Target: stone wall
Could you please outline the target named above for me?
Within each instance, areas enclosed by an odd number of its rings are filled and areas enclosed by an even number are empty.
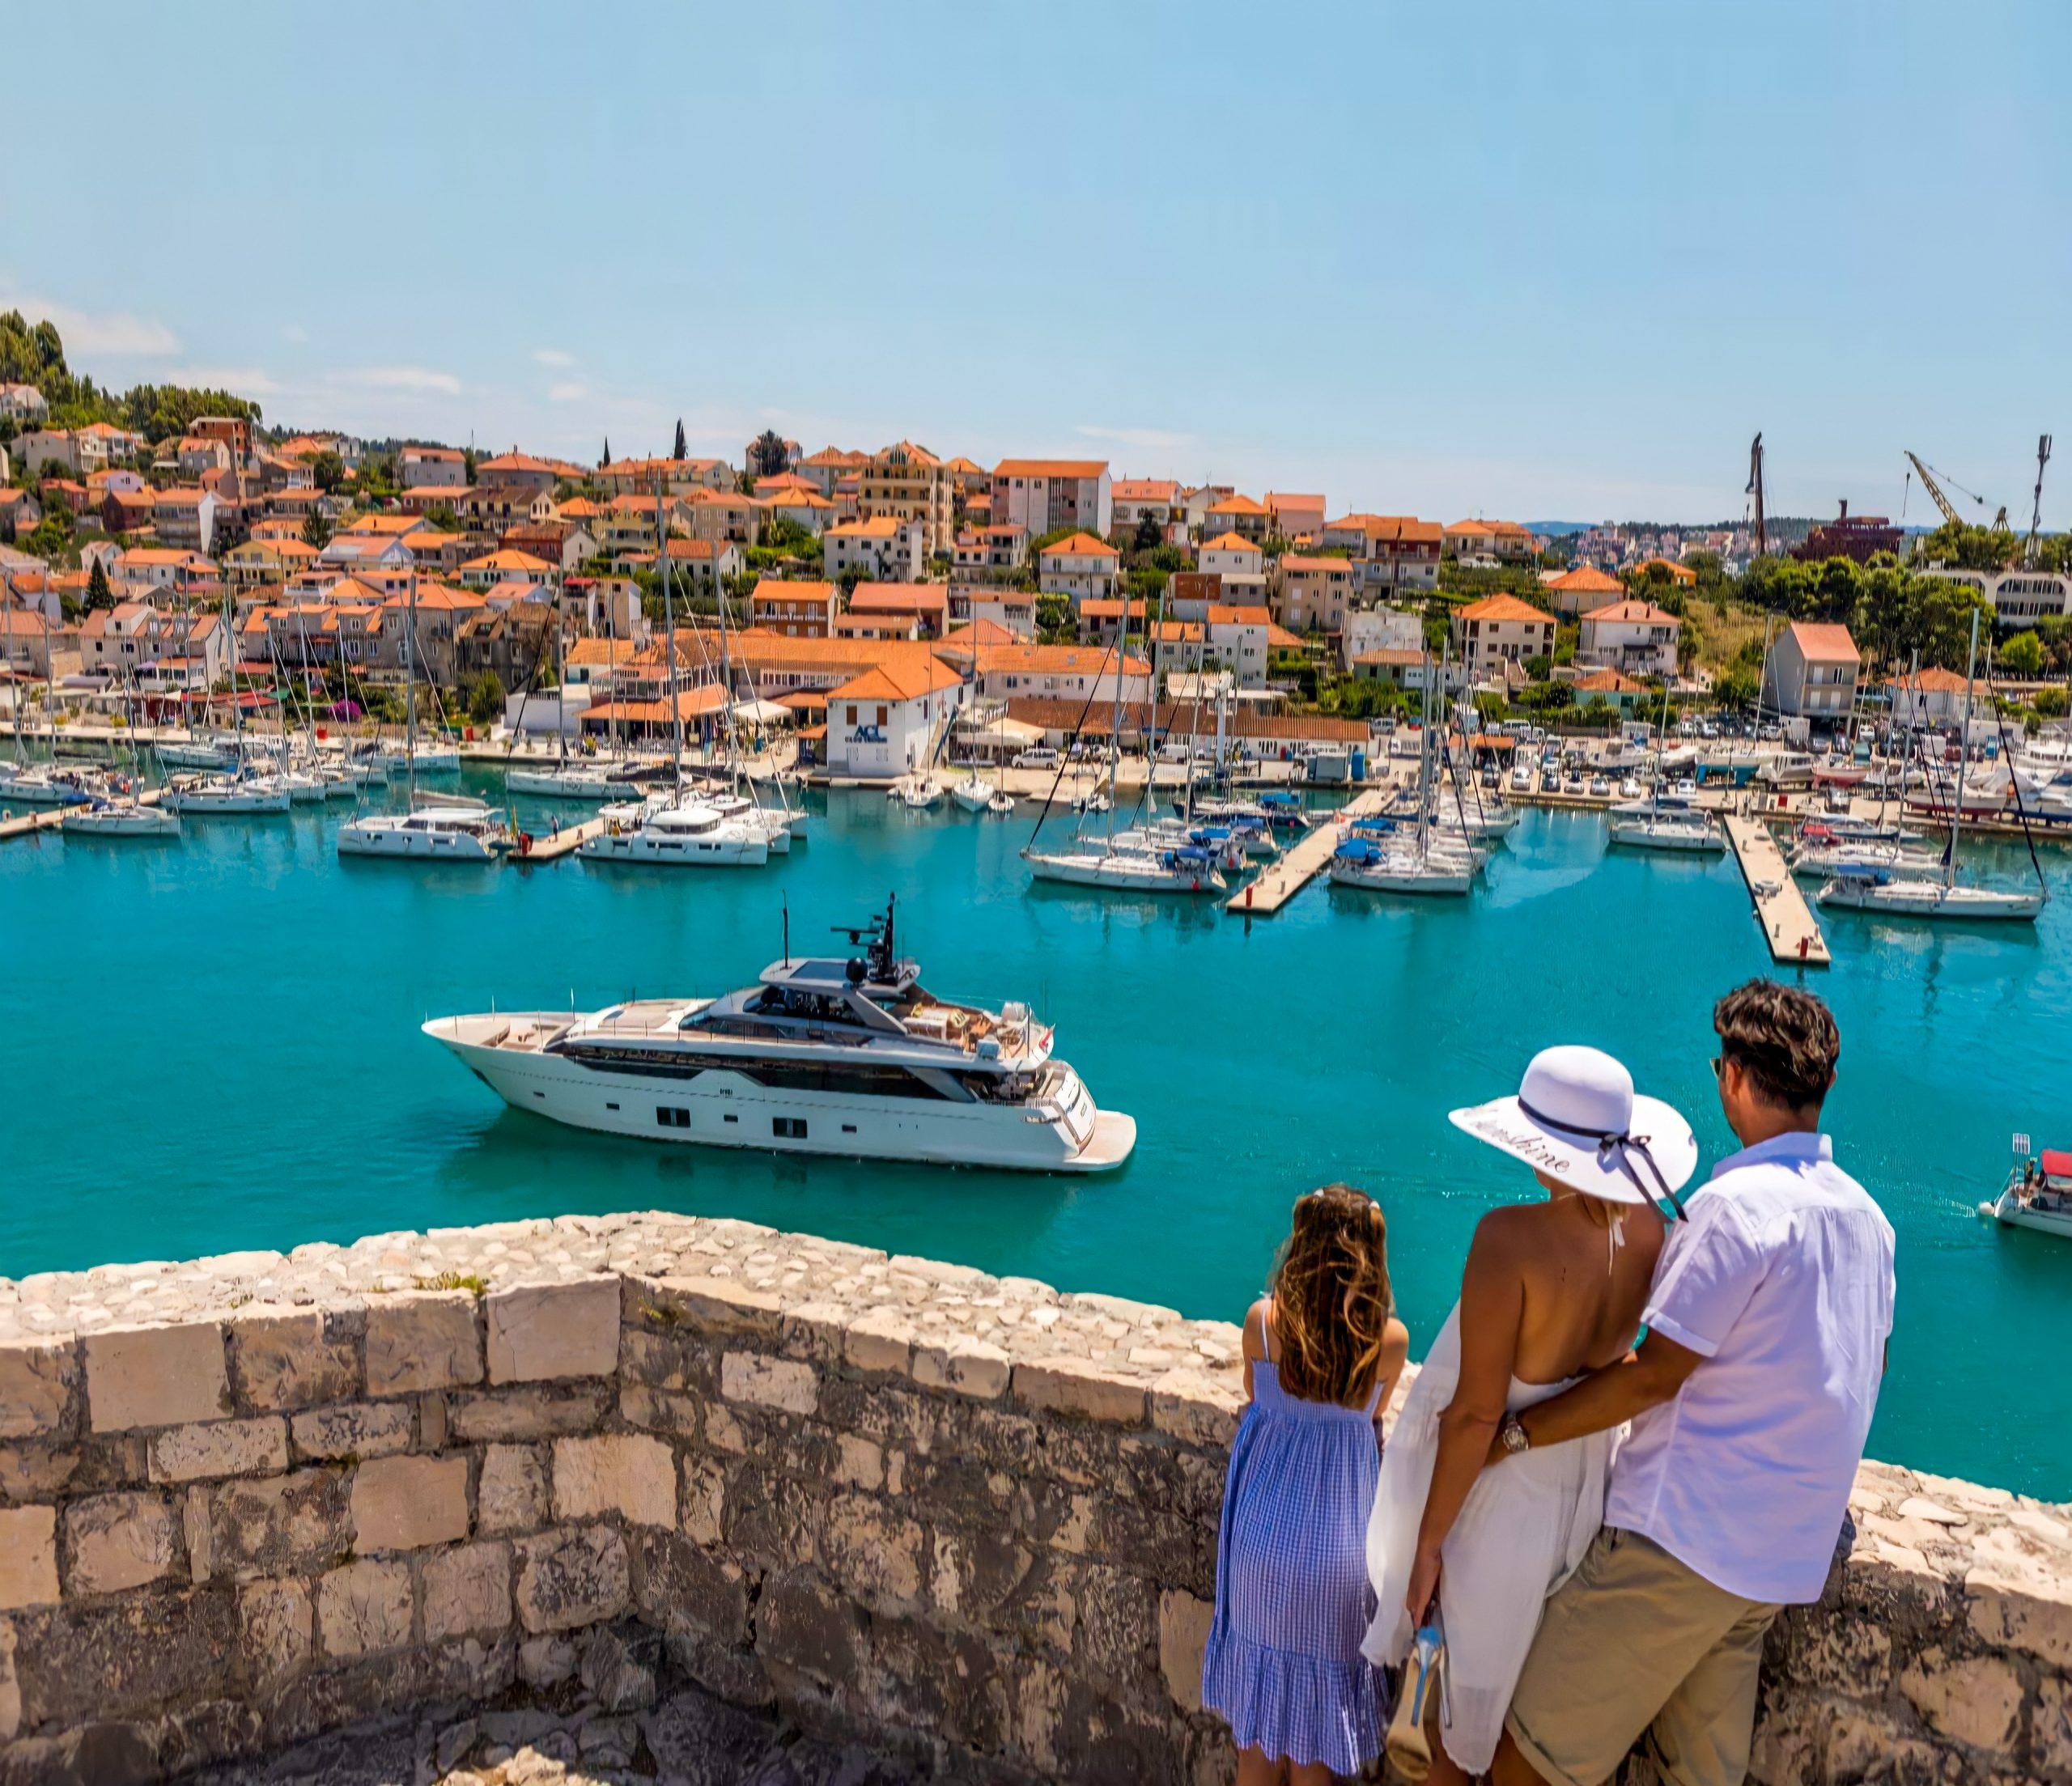
[[[1229,1777],[1228,1738],[1197,1704],[1225,1460],[1242,1398],[1237,1330],[1146,1306],[730,1222],[652,1215],[539,1221],[0,1282],[0,1781],[143,1779],[259,1751],[405,1705],[487,1700],[567,1682],[591,1634],[635,1619],[662,1634],[669,1665],[717,1695],[918,1763],[984,1777],[1193,1781]],[[2072,1780],[2072,1512],[1872,1464],[1859,1480],[1853,1543],[1823,1605],[1781,1623],[1768,1660],[1756,1771],[1761,1781]]]

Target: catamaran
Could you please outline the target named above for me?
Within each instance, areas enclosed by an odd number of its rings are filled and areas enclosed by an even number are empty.
[[[1136,1122],[1126,1114],[1101,1110],[1075,1071],[1053,1054],[1054,1029],[1037,1022],[1026,1003],[1008,1003],[995,1010],[938,999],[921,986],[918,962],[896,952],[894,901],[867,926],[837,927],[864,952],[853,958],[792,959],[788,950],[750,986],[716,998],[639,999],[592,1013],[501,1012],[437,1018],[422,1026],[512,1106],[577,1127],[652,1139],[799,1154],[1068,1173],[1093,1173],[1120,1166],[1135,1147]]]

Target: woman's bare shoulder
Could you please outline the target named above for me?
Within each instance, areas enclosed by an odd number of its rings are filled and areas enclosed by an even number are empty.
[[[1266,1355],[1266,1334],[1272,1307],[1272,1298],[1263,1296],[1255,1301],[1247,1310],[1242,1325],[1242,1349],[1246,1356],[1262,1360]]]

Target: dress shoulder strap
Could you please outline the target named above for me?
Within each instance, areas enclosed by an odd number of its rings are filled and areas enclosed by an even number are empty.
[[[1256,1305],[1261,1310],[1261,1329],[1265,1361],[1278,1364],[1278,1349],[1274,1318],[1274,1302],[1271,1295],[1261,1297]]]

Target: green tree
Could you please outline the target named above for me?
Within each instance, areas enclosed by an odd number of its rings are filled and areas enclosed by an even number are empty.
[[[2020,542],[2008,528],[1996,528],[1958,521],[1948,522],[1920,540],[1916,549],[1916,562],[1966,570],[1997,571],[2012,563],[2020,552]]]
[[[1136,528],[1132,543],[1132,550],[1140,553],[1149,553],[1156,550],[1164,541],[1163,532],[1155,519],[1148,513],[1140,518]]]
[[[328,543],[332,535],[332,525],[321,512],[313,507],[306,516],[299,535],[305,543],[320,550]]]
[[[115,606],[115,599],[106,573],[104,557],[96,555],[90,571],[85,607],[89,612],[111,609]]]
[[[474,486],[478,481],[478,456],[474,448],[471,444],[463,450],[464,474],[466,486]]]
[[[493,670],[483,670],[469,685],[467,697],[467,710],[469,719],[478,725],[490,725],[503,716],[506,694],[500,679]]]
[[[428,525],[442,531],[453,532],[461,530],[461,524],[456,513],[450,503],[434,503],[424,511],[423,518]]]
[[[1746,710],[1755,703],[1760,689],[1756,673],[1745,668],[1738,666],[1723,672],[1716,679],[1713,686],[1714,698],[1722,707],[1737,711]]]
[[[2072,707],[2072,698],[2069,698],[2066,689],[2053,686],[2038,690],[2032,703],[2035,712],[2044,719],[2063,718]]]
[[[673,455],[674,460],[681,461],[688,457],[686,431],[681,419],[678,418],[676,424]]]
[[[748,471],[754,477],[772,477],[779,475],[787,469],[788,456],[784,439],[773,430],[766,429],[749,446]]]
[[[1076,631],[1070,600],[1067,596],[1057,594],[1039,594],[1036,604],[1036,621],[1039,640],[1045,643],[1055,643],[1072,638]]]
[[[326,494],[336,492],[346,481],[348,473],[342,456],[335,451],[327,449],[316,455],[311,464],[312,473],[317,487]]]
[[[1998,655],[1999,666],[2010,675],[2022,681],[2033,681],[2043,676],[2045,664],[2045,653],[2040,640],[2032,630],[2016,634],[2001,647]]]

